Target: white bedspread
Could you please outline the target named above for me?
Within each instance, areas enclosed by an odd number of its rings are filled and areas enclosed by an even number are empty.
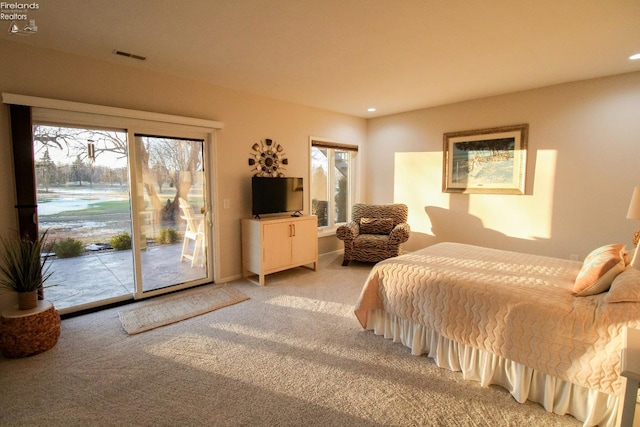
[[[453,243],[440,243],[416,252],[380,262],[372,270],[362,291],[355,313],[362,326],[366,328],[370,309],[380,309],[392,316],[429,328],[445,338],[522,364],[538,371],[599,392],[617,395],[623,394],[619,376],[623,326],[640,327],[640,304],[630,303],[606,304],[603,294],[586,297],[573,297],[571,289],[581,264],[573,261],[511,252]]]

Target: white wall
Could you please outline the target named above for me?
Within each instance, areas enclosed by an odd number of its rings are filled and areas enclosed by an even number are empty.
[[[602,244],[620,242],[632,249],[631,237],[634,230],[640,228],[640,222],[625,218],[633,187],[640,186],[640,72],[622,75],[555,86],[373,119],[368,122],[366,169],[367,183],[366,200],[376,203],[403,202],[410,206],[410,224],[414,232],[405,249],[412,250],[441,241],[457,241],[525,252],[568,258],[571,253],[583,258],[593,249]],[[527,195],[450,194],[442,192],[442,165],[443,133],[529,123]]]
[[[131,67],[130,59],[118,59],[121,64],[103,62],[15,43],[0,41],[0,92],[4,92],[207,119],[224,122],[225,128],[217,134],[217,169],[215,173],[220,183],[217,203],[219,207],[221,262],[219,275],[223,280],[241,275],[241,255],[240,218],[250,216],[250,168],[247,162],[253,143],[265,138],[271,138],[284,146],[289,162],[286,176],[305,176],[308,186],[309,154],[309,137],[314,136],[362,146],[366,137],[366,120],[238,92]],[[2,105],[0,109],[0,180],[4,185],[0,186],[0,236],[18,228],[14,210],[15,198],[8,106]],[[224,198],[230,200],[230,209],[221,209]]]
[[[563,257],[576,253],[582,258],[595,246],[615,241],[631,245],[631,234],[640,224],[624,218],[633,187],[640,184],[637,161],[640,157],[640,72],[550,87],[367,120],[283,102],[133,68],[124,57],[119,65],[8,42],[0,42],[0,91],[223,121],[226,127],[218,133],[218,178],[220,183],[217,203],[229,198],[230,210],[220,210],[221,278],[231,278],[240,274],[240,218],[250,215],[248,155],[254,142],[269,137],[285,145],[290,162],[288,176],[307,176],[309,135],[360,145],[359,178],[364,190],[357,200],[376,203],[403,202],[409,204],[413,234],[406,248],[412,250],[446,239]],[[442,133],[529,122],[528,195],[520,196],[444,194],[441,190],[442,158]],[[0,235],[17,228],[12,168],[8,108],[0,105],[0,183]],[[342,247],[333,237],[320,242],[321,252]]]

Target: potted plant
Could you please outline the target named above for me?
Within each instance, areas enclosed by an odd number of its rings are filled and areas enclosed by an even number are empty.
[[[18,239],[10,239],[0,238],[0,247],[2,251],[0,255],[0,287],[17,292],[18,296],[18,309],[25,310],[37,307],[38,292],[53,273],[49,273],[48,256],[42,257],[42,251],[46,242],[47,230],[42,235],[33,241],[29,237],[25,236]]]

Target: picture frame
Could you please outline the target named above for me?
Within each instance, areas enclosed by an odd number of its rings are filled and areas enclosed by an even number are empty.
[[[525,194],[528,133],[528,124],[514,125],[466,131],[445,133],[443,139],[443,192],[451,193],[482,194]]]

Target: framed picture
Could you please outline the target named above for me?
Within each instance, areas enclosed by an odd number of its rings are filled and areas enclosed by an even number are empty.
[[[444,133],[443,162],[443,192],[456,193],[515,194],[525,194],[525,187],[528,128],[528,124],[517,125],[449,133]]]

